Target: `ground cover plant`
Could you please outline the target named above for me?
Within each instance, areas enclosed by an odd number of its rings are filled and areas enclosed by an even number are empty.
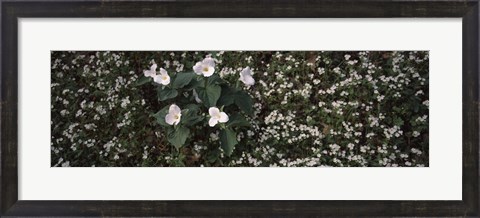
[[[114,51],[52,51],[51,59],[51,165],[55,167],[136,167],[200,166],[261,167],[375,167],[379,166],[398,167],[428,166],[429,148],[428,116],[429,98],[429,57],[427,51],[157,51],[118,52]]]

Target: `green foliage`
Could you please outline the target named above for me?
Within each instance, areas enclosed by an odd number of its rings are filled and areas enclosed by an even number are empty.
[[[224,85],[220,87],[222,88],[220,99],[219,97],[218,104],[221,105],[228,106],[234,103],[235,95],[236,90],[233,88],[229,86]]]
[[[193,72],[188,72],[190,73],[178,73],[177,72],[176,77],[172,84],[172,88],[179,89],[177,88],[181,88],[187,85],[191,82],[195,75]]]
[[[178,96],[178,91],[175,89],[170,88],[166,87],[160,87],[157,89],[158,93],[158,99],[159,101],[163,101],[174,98]]]
[[[230,118],[227,124],[227,127],[246,127],[250,126],[250,124],[245,118],[245,117],[240,114],[237,113],[230,117]]]
[[[157,86],[158,101],[168,101],[173,103],[183,109],[181,111],[180,122],[173,127],[166,122],[166,117],[169,113],[169,105],[164,106],[161,110],[152,115],[158,124],[164,128],[166,132],[168,142],[176,148],[179,149],[186,143],[192,132],[195,132],[197,125],[203,121],[205,122],[201,126],[205,126],[209,122],[201,115],[202,111],[207,112],[210,107],[217,107],[221,108],[231,105],[233,102],[247,114],[253,115],[253,103],[248,93],[233,87],[226,81],[221,78],[216,74],[209,77],[204,77],[191,72],[179,72],[174,75],[171,84]],[[227,125],[219,123],[221,139],[221,145],[227,155],[231,154],[237,143],[236,134],[232,127],[244,127],[249,126],[248,121],[241,115],[237,113],[233,113]],[[188,92],[194,88],[199,98],[204,104],[197,104],[194,98],[188,98]],[[143,85],[150,81],[142,78],[136,85]],[[222,101],[218,100],[223,96]]]
[[[193,127],[198,123],[204,120],[204,117],[200,115],[200,109],[197,105],[191,104],[190,104],[186,106],[187,109],[182,110],[182,118],[181,122],[186,126],[191,127]]]
[[[238,144],[236,133],[231,129],[229,128],[225,128],[227,129],[222,129],[220,132],[220,139],[221,145],[226,155],[229,156],[231,155],[236,144]]]
[[[168,112],[170,105],[168,105],[166,106],[153,115],[153,116],[156,120],[156,122],[162,126],[169,127],[167,126],[171,126],[165,122],[165,117],[168,113]]]
[[[183,126],[176,126],[173,131],[169,131],[168,136],[168,141],[174,146],[178,149],[184,145],[186,141],[190,134],[190,130],[187,128]]]
[[[196,90],[200,99],[201,99],[205,106],[210,107],[212,107],[216,105],[219,98],[220,98],[221,92],[221,88],[219,85],[215,84],[208,84],[205,88],[201,87],[198,87]]]
[[[143,76],[141,76],[135,83],[136,86],[140,86],[148,83],[152,81],[152,78]]]
[[[253,115],[253,101],[249,95],[245,92],[243,91],[239,91],[235,93],[234,101],[237,106],[248,115]]]

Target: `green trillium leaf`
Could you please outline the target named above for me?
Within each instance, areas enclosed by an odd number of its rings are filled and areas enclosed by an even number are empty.
[[[184,107],[187,109],[182,110],[182,114],[181,121],[180,121],[183,125],[188,126],[193,126],[198,123],[202,121],[204,118],[204,117],[199,115],[199,108],[198,106],[193,104],[190,104]]]
[[[177,73],[177,74],[172,84],[172,87],[175,88],[181,88],[187,85],[191,82],[195,75],[194,73]]]
[[[181,126],[177,126],[174,131],[168,134],[168,141],[178,149],[184,145],[190,133],[190,131],[188,128]]]
[[[219,85],[223,84],[227,84],[229,83],[218,76],[220,75],[215,74],[211,76],[208,79],[208,85],[212,85],[215,84]]]
[[[141,76],[137,81],[136,79],[135,86],[140,86],[152,81],[152,78],[150,77]]]
[[[229,128],[225,128],[227,129],[222,129],[220,132],[220,139],[221,145],[226,155],[229,156],[231,155],[233,151],[236,144],[238,144],[236,133],[231,129]]]
[[[178,95],[178,91],[174,89],[172,89],[165,87],[164,89],[160,88],[158,88],[158,98],[160,101],[164,101],[168,99],[174,98]]]
[[[234,103],[243,111],[248,115],[253,115],[254,110],[253,109],[253,101],[251,97],[247,93],[243,91],[238,91],[235,96]]]
[[[243,115],[237,113],[237,114],[232,115],[227,123],[227,127],[239,127],[246,126],[244,127],[250,126],[250,124]]]
[[[162,126],[171,126],[165,122],[165,117],[168,113],[168,112],[170,105],[168,105],[166,106],[153,115],[153,116],[156,120],[156,122]]]
[[[200,84],[200,83],[194,76],[193,78],[188,84],[183,87],[183,89],[190,90],[197,88]]]
[[[202,100],[206,107],[209,107],[216,106],[217,102],[220,97],[221,93],[221,87],[218,85],[214,84],[210,84],[205,88],[198,87],[196,90],[200,99]]]
[[[228,106],[234,103],[235,95],[236,91],[235,89],[228,86],[222,86],[221,89],[222,87],[221,95],[218,101],[218,105],[227,106]]]

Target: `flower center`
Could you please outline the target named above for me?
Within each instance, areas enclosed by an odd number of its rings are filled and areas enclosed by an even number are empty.
[[[209,68],[208,67],[204,67],[203,70],[204,72],[208,72],[209,70]]]
[[[165,76],[162,77],[163,80],[167,80],[167,77]]]
[[[175,120],[177,120],[181,117],[179,115],[174,115]]]

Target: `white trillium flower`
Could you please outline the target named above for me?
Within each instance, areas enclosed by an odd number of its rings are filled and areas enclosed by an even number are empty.
[[[204,61],[198,62],[193,67],[194,72],[198,75],[202,75],[205,77],[210,77],[215,71],[215,63],[214,59],[208,57],[203,60]]]
[[[165,69],[161,68],[160,69],[160,74],[158,75],[156,75],[152,78],[154,78],[154,82],[164,85],[168,85],[170,82],[170,77]]]
[[[169,111],[165,118],[166,123],[167,123],[170,125],[176,125],[180,122],[181,118],[181,110],[177,105],[173,104],[169,107]]]
[[[245,85],[249,86],[254,85],[255,81],[252,76],[252,72],[249,67],[245,67],[240,73],[240,77],[239,80],[243,82]]]
[[[220,112],[220,110],[216,107],[210,107],[209,109],[209,113],[211,117],[209,121],[209,126],[212,127],[216,125],[216,124],[220,122],[220,123],[224,123],[228,122],[229,118],[227,114],[224,112]]]
[[[151,70],[145,70],[144,72],[144,76],[146,77],[150,77],[154,78],[156,76],[156,72],[157,64],[153,64],[150,69]]]

